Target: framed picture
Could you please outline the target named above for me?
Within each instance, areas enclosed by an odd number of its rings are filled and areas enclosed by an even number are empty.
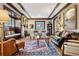
[[[64,21],[64,25],[65,29],[70,30],[72,30],[77,28],[77,10],[76,5],[73,5],[72,7],[67,10],[64,14],[64,19],[65,17]]]
[[[35,21],[35,30],[45,30],[45,21]]]
[[[33,27],[33,24],[30,24],[30,29],[33,29],[34,25]]]

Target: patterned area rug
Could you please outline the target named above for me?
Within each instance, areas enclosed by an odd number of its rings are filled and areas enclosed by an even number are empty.
[[[47,44],[45,40],[40,40],[39,45],[38,47],[37,42],[37,40],[30,40],[32,41],[26,40],[25,47],[26,48],[19,50],[21,51],[15,54],[17,56],[56,56],[60,54],[58,52],[55,48],[54,46],[51,50],[50,48]],[[50,43],[50,45],[51,45],[51,44]]]

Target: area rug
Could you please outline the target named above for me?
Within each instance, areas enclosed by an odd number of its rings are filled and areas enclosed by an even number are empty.
[[[47,44],[45,40],[40,40],[39,45],[38,47],[37,42],[37,40],[33,40],[29,41],[30,40],[27,41],[26,39],[25,48],[20,50],[21,51],[15,54],[17,56],[58,56],[59,54],[57,50],[56,50],[54,46],[52,51],[52,49],[50,49],[50,48]]]

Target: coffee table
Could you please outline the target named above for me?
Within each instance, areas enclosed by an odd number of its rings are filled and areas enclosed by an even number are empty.
[[[42,40],[46,40],[49,46],[49,38],[37,38],[37,44],[39,47],[39,41]]]

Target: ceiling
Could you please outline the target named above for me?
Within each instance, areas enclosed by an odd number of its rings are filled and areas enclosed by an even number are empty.
[[[26,11],[27,9],[27,11],[30,15],[32,18],[47,18],[55,7],[57,3],[29,3],[25,4],[27,3],[22,3],[22,4],[25,9]]]
[[[18,9],[18,10],[29,18],[48,18],[48,17],[51,18],[63,8],[67,3],[62,3],[58,5],[57,4],[59,3],[20,3],[20,5],[17,3],[11,3],[14,7]],[[10,5],[5,4],[8,6]],[[11,7],[10,6],[10,8],[11,8]],[[57,7],[57,8],[56,9],[56,7]],[[49,16],[50,14],[50,17]]]

